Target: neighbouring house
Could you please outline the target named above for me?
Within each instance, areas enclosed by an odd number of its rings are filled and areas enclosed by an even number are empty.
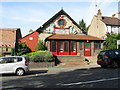
[[[47,47],[47,49],[55,55],[58,56],[77,56],[91,56],[95,55],[102,49],[103,43],[105,39],[89,35],[86,35],[85,33],[75,21],[62,9],[57,13],[41,26],[35,31],[31,33],[20,39],[21,42],[25,42],[32,51],[35,51],[35,48],[38,40],[43,40],[45,43]]]
[[[110,33],[116,33],[116,34],[120,33],[120,19],[116,17],[115,18],[115,14],[112,15],[112,17],[102,16],[101,10],[99,8],[97,15],[94,16],[91,23],[89,28],[88,31],[88,35],[90,35],[98,37],[105,39],[106,38],[106,34],[108,33],[112,34]]]
[[[16,44],[21,37],[22,37],[20,28],[0,28],[0,56],[7,56],[12,54],[12,49],[15,49],[17,47]]]
[[[24,42],[25,42],[27,46],[32,50],[30,51],[35,51],[35,50],[38,40],[39,33],[36,31],[29,30],[29,34],[19,40],[23,43]]]

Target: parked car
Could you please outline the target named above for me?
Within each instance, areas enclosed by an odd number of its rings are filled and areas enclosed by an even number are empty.
[[[100,66],[104,68],[109,66],[112,67],[116,68],[120,66],[120,49],[111,49],[109,50],[101,51],[98,56],[97,59],[97,64],[102,65]]]
[[[29,67],[28,64],[29,64],[28,60],[24,59],[26,58],[22,56],[10,56],[8,57],[0,57],[0,70],[1,68],[0,73],[3,74],[10,73],[14,73],[18,75],[18,76],[22,76],[23,75],[27,72],[29,71]]]

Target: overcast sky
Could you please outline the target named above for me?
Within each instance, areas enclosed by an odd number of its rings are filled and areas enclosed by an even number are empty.
[[[44,0],[44,2],[42,1],[34,0],[34,2],[31,0],[22,0],[15,2],[15,0],[5,0],[7,1],[2,0],[2,1],[0,4],[0,21],[3,21],[1,22],[0,23],[0,28],[21,28],[22,36],[23,36],[27,35],[29,30],[31,29],[35,30],[38,28],[48,20],[59,11],[60,11],[62,7],[78,24],[81,19],[82,19],[86,22],[87,26],[90,24],[93,17],[97,12],[97,9],[101,9],[103,17],[104,16],[113,16],[111,15],[118,12],[118,1],[116,0],[103,0],[100,2],[101,0],[83,0],[79,1],[75,0],[69,0],[65,2],[65,0],[56,1],[54,0],[49,0],[49,2]],[[97,8],[95,8],[95,6],[97,3]]]

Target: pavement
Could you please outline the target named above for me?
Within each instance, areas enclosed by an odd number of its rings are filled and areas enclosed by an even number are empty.
[[[97,56],[93,56],[95,57],[84,57],[89,60],[89,64],[88,62],[84,62],[87,64],[79,65],[73,65],[65,66],[67,65],[62,65],[62,68],[61,66],[57,66],[46,68],[33,68],[29,69],[32,71],[33,70],[47,70],[48,71],[47,74],[51,74],[63,72],[72,71],[78,69],[86,69],[97,68],[101,66],[97,64],[96,59],[97,61]]]

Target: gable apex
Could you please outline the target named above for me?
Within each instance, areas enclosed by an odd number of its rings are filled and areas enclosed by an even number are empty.
[[[85,30],[82,30],[78,24],[64,11],[62,7],[62,9],[52,17],[46,22],[36,30],[37,32],[41,33],[42,32],[45,27],[46,29],[46,25],[47,26],[56,19],[58,19],[56,18],[62,15],[64,15],[70,19],[74,25],[75,25],[85,34],[87,34],[83,31]]]

